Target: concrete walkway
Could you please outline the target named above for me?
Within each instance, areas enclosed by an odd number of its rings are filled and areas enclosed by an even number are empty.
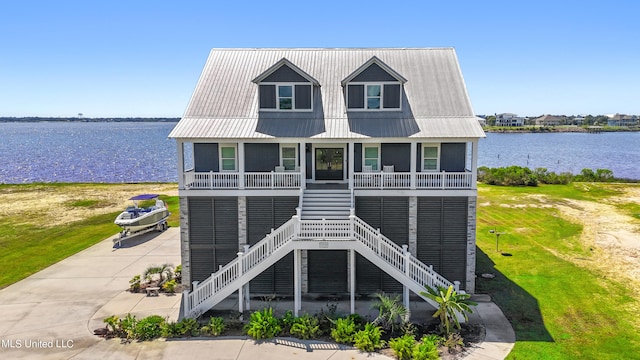
[[[139,318],[152,314],[177,319],[180,306],[180,295],[172,296],[147,297],[143,294],[132,294],[126,291],[132,277],[143,272],[148,266],[169,263],[176,265],[180,263],[179,229],[173,228],[163,233],[151,233],[125,240],[121,248],[113,248],[112,237],[0,291],[0,359],[148,359],[195,359],[199,358],[220,359],[278,359],[293,358],[316,359],[389,359],[381,354],[364,354],[350,348],[334,344],[293,339],[279,339],[261,344],[245,338],[170,340],[123,344],[117,339],[106,340],[93,335],[93,330],[104,326],[103,318],[115,314],[121,316],[131,313]],[[486,329],[486,340],[471,351],[467,359],[503,359],[510,351],[515,340],[513,330],[497,306],[484,298],[478,298],[479,304],[470,321],[485,323]]]

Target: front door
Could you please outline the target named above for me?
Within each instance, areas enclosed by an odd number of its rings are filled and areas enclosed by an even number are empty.
[[[315,148],[315,180],[343,180],[344,178],[343,166],[344,162],[344,148]]]

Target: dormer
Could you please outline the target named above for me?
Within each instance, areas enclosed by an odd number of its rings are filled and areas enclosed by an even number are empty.
[[[341,82],[346,94],[347,111],[400,111],[402,102],[402,85],[408,81],[405,78],[375,56],[368,61],[353,72]]]
[[[259,103],[260,111],[299,112],[307,112],[313,110],[313,97],[314,87],[319,86],[319,82],[285,58],[283,58],[261,74],[251,81],[259,85]]]

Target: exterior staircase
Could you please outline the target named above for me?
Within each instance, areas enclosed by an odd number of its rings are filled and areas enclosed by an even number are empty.
[[[319,220],[323,219],[330,220],[345,220],[349,219],[351,204],[351,191],[347,189],[305,189],[302,200],[301,217],[302,220]]]
[[[434,271],[432,266],[426,265],[409,253],[405,247],[400,247],[361,219],[354,215],[347,216],[347,219],[337,219],[333,220],[301,219],[296,215],[280,227],[274,230],[263,239],[243,252],[238,253],[238,257],[201,282],[195,283],[191,292],[185,290],[183,294],[183,307],[182,316],[196,318],[238,290],[277,261],[293,250],[309,248],[311,242],[323,241],[333,249],[354,250],[363,256],[436,308],[439,304],[419,294],[427,286],[432,288],[453,286],[459,292],[459,282],[452,283]]]

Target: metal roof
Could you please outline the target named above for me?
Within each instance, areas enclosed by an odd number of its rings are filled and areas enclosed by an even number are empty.
[[[329,139],[410,137],[415,138],[476,138],[485,136],[472,109],[454,49],[449,48],[393,49],[212,49],[184,115],[169,136],[173,138],[196,139],[227,138],[318,138]],[[374,57],[407,80],[403,86],[402,111],[346,111],[344,92],[341,82]],[[283,59],[288,61],[320,84],[316,89],[311,112],[259,112],[258,85],[251,82]]]

